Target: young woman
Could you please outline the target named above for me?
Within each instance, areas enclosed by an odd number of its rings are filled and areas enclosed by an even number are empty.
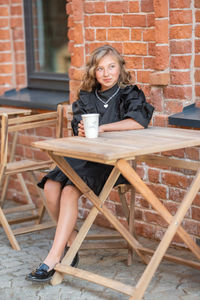
[[[121,55],[112,46],[106,45],[96,49],[90,56],[79,92],[77,101],[73,103],[73,111],[74,117],[72,121],[73,134],[85,137],[83,123],[81,119],[81,114],[88,113],[100,113],[99,126],[99,132],[129,130],[136,130],[146,128],[150,122],[154,108],[146,102],[144,94],[136,85],[132,85],[130,73],[125,68],[125,62]],[[57,167],[45,176],[38,185],[44,189],[48,210],[57,223],[56,231],[52,247],[41,265],[34,271],[27,275],[26,279],[34,281],[48,281],[54,274],[54,266],[58,263],[69,248],[75,238],[77,233],[75,228],[78,212],[78,203],[81,193],[59,168]],[[65,158],[79,175],[96,194],[99,194],[113,167],[97,163],[77,159]],[[116,185],[127,182],[122,175],[117,180]],[[76,267],[78,263],[78,252],[71,265]]]

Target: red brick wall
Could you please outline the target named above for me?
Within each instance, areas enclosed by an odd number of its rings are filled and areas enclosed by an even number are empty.
[[[23,7],[22,0],[0,0],[0,95],[7,90],[14,88],[20,88],[26,86],[26,77],[25,54],[24,29]]]
[[[71,54],[71,66],[69,71],[70,83],[70,103],[76,99],[76,91],[80,83],[86,61],[91,51],[98,46],[108,43],[117,48],[124,56],[135,83],[143,89],[149,102],[156,106],[152,124],[156,126],[168,126],[168,115],[182,111],[183,107],[195,102],[200,106],[200,0],[141,0],[109,1],[67,0],[67,6],[69,33],[69,50]],[[0,93],[14,87],[21,88],[25,83],[24,34],[23,29],[22,0],[0,1]],[[185,171],[181,172],[176,169],[161,169],[153,165],[149,166],[143,164],[138,166],[138,172],[173,214],[175,212],[193,177],[192,172]],[[142,235],[157,239],[163,235],[163,222],[140,195],[136,196],[136,232]],[[196,237],[200,237],[200,195],[198,194],[193,205],[188,212],[183,225]],[[199,160],[200,155],[199,148],[186,149],[163,154],[181,158]],[[108,204],[124,223],[117,193],[113,192]],[[80,216],[85,217],[90,206],[89,202],[85,200],[80,203]],[[96,221],[101,224],[108,225],[100,215]]]

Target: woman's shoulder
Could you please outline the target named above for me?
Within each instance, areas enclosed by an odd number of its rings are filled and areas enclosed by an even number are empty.
[[[131,96],[133,98],[138,98],[141,93],[143,93],[141,89],[139,89],[137,85],[129,85],[123,88],[121,88],[121,95],[125,97]]]

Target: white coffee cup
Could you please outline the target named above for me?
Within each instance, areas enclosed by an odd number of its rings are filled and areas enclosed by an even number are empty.
[[[97,113],[92,113],[88,114],[84,114],[82,115],[82,119],[83,121],[85,134],[86,138],[97,138],[98,136],[99,118],[99,114]]]

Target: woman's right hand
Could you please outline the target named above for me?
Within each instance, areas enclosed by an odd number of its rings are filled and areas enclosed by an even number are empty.
[[[85,134],[84,127],[82,119],[78,125],[78,136],[86,137],[85,136]]]

